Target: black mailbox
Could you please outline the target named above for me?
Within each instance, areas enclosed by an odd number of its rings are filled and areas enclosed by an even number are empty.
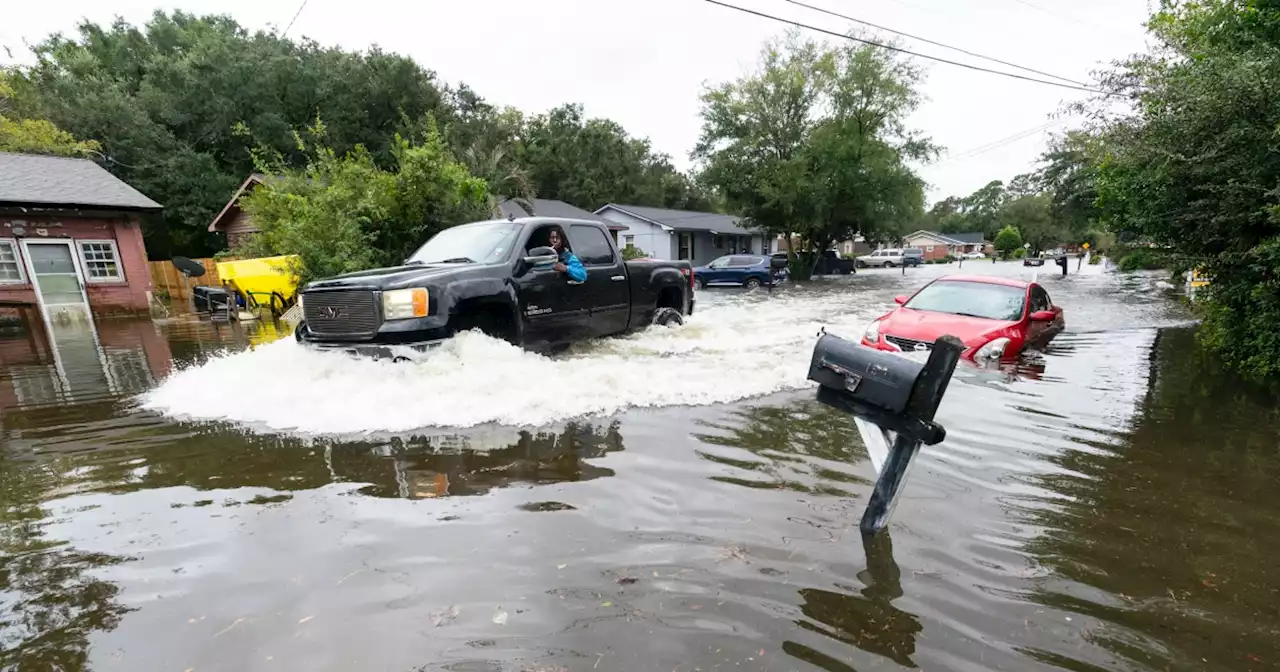
[[[815,346],[808,377],[823,387],[838,390],[851,396],[859,402],[893,414],[901,414],[907,411],[914,387],[924,365],[894,354],[877,350],[828,334],[823,334]]]

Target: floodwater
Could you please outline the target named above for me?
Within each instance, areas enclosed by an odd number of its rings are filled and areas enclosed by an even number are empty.
[[[95,341],[0,330],[0,668],[20,670],[451,670],[1263,670],[1280,668],[1280,417],[1275,397],[1231,379],[1197,348],[1186,315],[1159,274],[1039,274],[1055,302],[1065,307],[1069,330],[1013,372],[958,370],[938,415],[949,437],[919,457],[887,534],[864,543],[857,526],[875,475],[850,419],[813,402],[805,371],[818,328],[853,337],[899,295],[954,267],[880,271],[768,292],[703,291],[690,324],[585,346],[550,360],[479,337],[460,338],[426,364],[398,365],[302,351],[272,325],[244,330],[185,321],[99,322]],[[969,264],[964,272],[1029,276],[1018,264]]]

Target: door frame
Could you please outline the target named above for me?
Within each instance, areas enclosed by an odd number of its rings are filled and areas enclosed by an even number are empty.
[[[37,274],[30,253],[30,246],[35,245],[63,245],[68,249],[79,286],[82,302],[87,312],[92,315],[87,295],[87,282],[85,273],[75,247],[75,241],[70,239],[36,239],[22,238],[21,243],[30,281],[35,292],[38,303],[47,321],[49,317],[47,307],[39,285]]]
[[[114,393],[119,389],[107,361],[87,294],[87,286],[86,273],[76,247],[77,241],[70,239],[36,239],[22,238],[21,245],[24,268],[36,296],[57,374],[63,386],[62,393],[73,400],[70,382],[61,357],[54,324],[41,292],[34,266],[29,251],[30,245],[65,245],[69,250],[79,286],[90,334],[110,391]]]

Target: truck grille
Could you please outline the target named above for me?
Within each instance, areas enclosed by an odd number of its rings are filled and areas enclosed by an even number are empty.
[[[304,294],[304,315],[309,331],[315,335],[359,340],[373,338],[382,322],[376,294],[370,290],[339,290],[331,291],[308,292]]]
[[[932,343],[924,341],[900,337],[886,335],[885,340],[906,352],[918,351],[920,345],[924,346],[924,350],[928,351],[932,349]]]

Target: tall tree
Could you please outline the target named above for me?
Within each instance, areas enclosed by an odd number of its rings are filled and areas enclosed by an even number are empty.
[[[1119,233],[1163,244],[1204,269],[1211,278],[1201,335],[1237,369],[1259,376],[1280,376],[1280,341],[1274,325],[1280,320],[1280,153],[1275,150],[1280,121],[1280,10],[1264,0],[1163,0],[1148,24],[1157,44],[1153,52],[1122,63],[1103,80],[1112,93],[1132,100],[1131,112],[1107,113],[1115,107],[1100,104],[1093,112],[1105,149],[1097,176],[1098,203],[1107,222]]]
[[[804,244],[802,259],[793,259],[792,270],[798,279],[809,276],[820,252],[838,240],[860,233],[871,241],[894,238],[923,215],[923,181],[905,164],[908,159],[928,159],[937,152],[931,142],[906,126],[906,118],[918,106],[921,72],[914,64],[884,50],[849,43],[836,48],[805,39],[794,32],[765,46],[755,72],[710,89],[703,94],[703,129],[693,156],[704,164],[703,179],[723,194],[731,207],[743,213],[757,230],[785,236],[798,235]]]
[[[294,147],[292,133],[320,115],[328,122],[330,146],[342,154],[362,144],[379,165],[393,165],[393,137],[405,121],[436,112],[447,114],[436,76],[407,58],[374,50],[360,54],[322,48],[310,41],[290,41],[273,32],[249,32],[227,16],[198,17],[178,11],[168,14],[158,11],[142,29],[120,20],[106,27],[84,22],[73,39],[56,35],[35,46],[37,64],[20,77],[33,93],[39,114],[77,137],[97,139],[112,171],[167,207],[158,219],[144,223],[150,254],[164,258],[174,253],[201,254],[215,251],[221,244],[205,228],[254,165],[249,149],[264,145],[274,148],[294,166],[304,165],[307,159]]]

